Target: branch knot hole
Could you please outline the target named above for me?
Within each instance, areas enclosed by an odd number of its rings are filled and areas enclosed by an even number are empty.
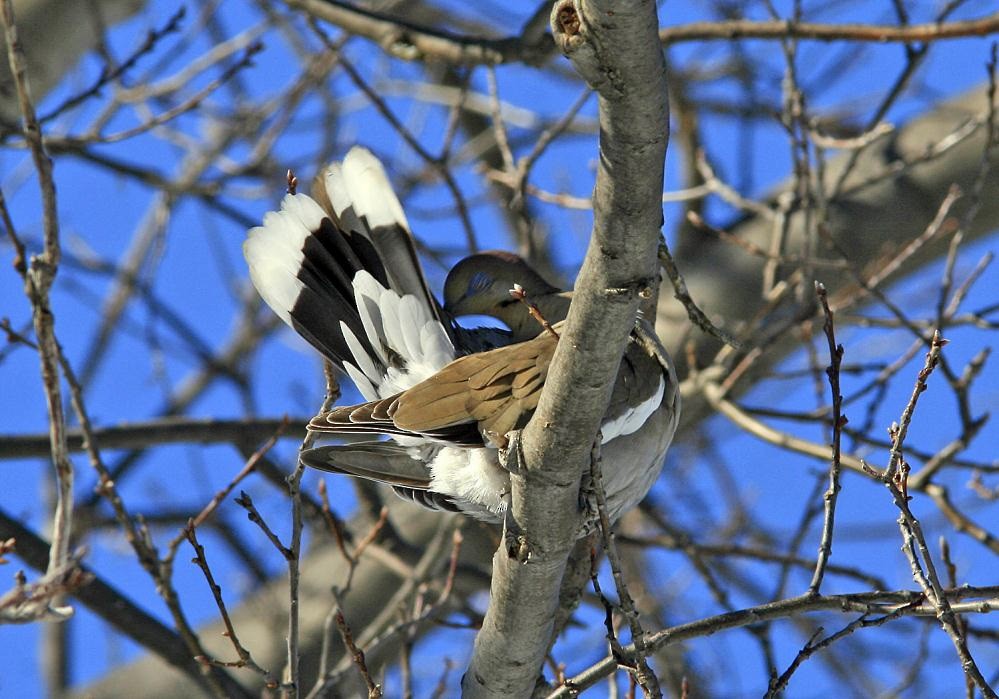
[[[581,20],[572,0],[565,0],[555,9],[555,17],[557,25],[567,37],[572,37],[578,35],[581,27]]]

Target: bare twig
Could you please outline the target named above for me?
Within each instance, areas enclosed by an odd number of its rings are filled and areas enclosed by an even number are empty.
[[[196,564],[202,571],[211,590],[226,630],[225,634],[230,640],[239,657],[237,661],[221,661],[202,656],[201,661],[210,664],[225,667],[249,668],[263,677],[265,686],[271,689],[277,688],[278,683],[271,673],[258,665],[253,659],[248,650],[240,643],[222,596],[222,591],[215,579],[205,555],[204,548],[197,539],[196,524],[192,518],[185,529],[186,537],[195,551],[195,557],[192,562]]]
[[[15,267],[22,272],[25,292],[32,307],[32,315],[49,418],[50,455],[54,466],[57,486],[52,528],[52,545],[48,574],[56,578],[58,573],[64,576],[71,565],[70,546],[73,522],[74,472],[68,453],[59,366],[60,351],[54,328],[55,321],[50,302],[50,293],[61,259],[59,227],[52,162],[47,153],[28,84],[26,61],[18,36],[12,0],[2,0],[0,11],[4,28],[8,59],[15,86],[23,124],[23,134],[29,146],[39,183],[43,215],[43,251],[24,266],[23,247],[19,246],[7,209],[3,206],[5,226],[18,251]],[[62,617],[72,614],[70,606],[59,610]]]
[[[93,429],[92,436],[106,449],[129,449],[153,447],[159,445],[181,443],[207,444],[224,443],[257,443],[276,433],[287,439],[302,439],[308,420],[304,418],[274,418],[227,420],[205,419],[181,417],[166,417],[156,420],[131,422],[127,424]],[[43,456],[49,453],[47,435],[35,434],[11,435],[0,435],[0,460]],[[66,433],[69,452],[84,452],[84,433],[78,429],[69,429]],[[285,422],[288,427],[279,432]]]
[[[233,500],[247,511],[247,518],[252,522],[259,527],[266,537],[282,556],[282,557],[289,561],[293,555],[292,550],[283,545],[278,537],[269,526],[260,514],[249,495],[245,491],[241,491],[239,497]]]
[[[668,248],[664,238],[660,237],[658,252],[658,258],[673,286],[675,298],[683,305],[691,322],[707,334],[719,340],[734,349],[741,349],[742,345],[728,333],[715,325],[696,304],[690,295],[685,282]]]
[[[908,605],[901,606],[893,611],[871,619],[868,614],[864,614],[837,632],[823,638],[819,638],[825,630],[820,626],[798,653],[785,672],[771,682],[765,697],[769,699],[781,696],[792,676],[803,662],[819,651],[848,636],[861,629],[882,626],[905,615],[909,608],[920,605],[921,600],[915,600]]]
[[[882,43],[887,42],[911,43],[972,36],[985,36],[999,31],[999,15],[993,14],[977,19],[936,23],[900,25],[824,24],[803,22],[799,20],[783,21],[776,20],[768,21],[732,20],[721,22],[697,22],[675,27],[664,28],[660,32],[661,41],[668,44],[691,41],[746,39],[808,39],[822,41],[851,40]]]
[[[15,577],[15,587],[0,596],[0,625],[15,623],[31,623],[39,621],[64,621],[73,615],[73,609],[57,603],[62,599],[90,581],[92,576],[81,571],[79,556],[74,554],[61,568],[47,571],[41,578],[29,583],[23,573],[19,571]],[[16,546],[7,546],[5,541],[5,551],[16,551]]]
[[[648,664],[645,639],[646,634],[640,622],[639,615],[627,586],[622,570],[621,561],[615,542],[615,536],[608,514],[606,496],[604,490],[601,470],[600,439],[599,434],[591,451],[590,479],[596,503],[599,529],[601,534],[603,549],[609,562],[617,590],[620,607],[629,625],[635,650],[634,655],[629,658],[622,657],[622,661],[629,660],[634,665],[628,666],[646,697],[660,698],[662,694],[657,676]],[[617,642],[614,637],[608,608],[608,635],[613,647]],[[596,567],[595,560],[592,566],[592,578],[596,582]]]
[[[72,109],[86,101],[101,94],[104,88],[116,81],[127,73],[137,64],[139,60],[153,51],[162,39],[179,31],[188,9],[182,5],[176,12],[165,21],[162,27],[149,30],[140,45],[125,59],[114,66],[106,65],[102,70],[91,86],[67,98],[39,119],[43,123],[47,122]]]
[[[843,397],[840,392],[840,369],[844,352],[843,346],[836,343],[833,313],[829,308],[826,290],[822,284],[816,283],[816,292],[823,310],[825,319],[823,329],[828,342],[830,357],[830,363],[826,370],[832,397],[832,420],[833,424],[832,455],[829,472],[829,486],[824,495],[825,513],[821,539],[816,566],[809,588],[809,593],[818,594],[832,550],[836,503],[840,489],[841,455],[841,444],[842,430],[846,423],[846,419],[842,412]]]
[[[690,639],[778,619],[795,617],[803,613],[825,611],[868,614],[890,614],[902,609],[902,616],[936,616],[938,610],[926,603],[923,591],[898,590],[836,595],[805,595],[760,605],[667,628],[650,635],[647,640],[650,649],[660,649]],[[608,656],[568,680],[566,684],[547,695],[549,699],[566,699],[594,685],[617,669],[617,658]],[[988,608],[999,608],[999,587],[979,588],[961,587],[955,590],[947,590],[946,594],[954,609],[973,609],[980,604]],[[981,596],[978,600],[966,602],[960,600]],[[624,646],[624,652],[632,651],[634,647]]]
[[[533,302],[528,299],[528,294],[519,284],[515,284],[513,288],[509,290],[509,295],[514,299],[521,302],[526,308],[530,316],[541,326],[543,330],[550,334],[556,341],[559,340],[559,334],[552,326]]]
[[[903,550],[908,558],[916,582],[920,584],[941,625],[952,641],[966,675],[985,697],[997,697],[996,693],[982,674],[968,648],[966,636],[962,632],[962,626],[951,605],[937,572],[919,522],[910,510],[907,479],[909,469],[903,454],[904,443],[919,397],[927,389],[927,381],[939,362],[941,351],[947,343],[936,331],[923,367],[918,374],[913,391],[897,423],[893,423],[889,430],[892,441],[890,452],[891,459],[882,477],[900,512],[898,523],[904,540]]]

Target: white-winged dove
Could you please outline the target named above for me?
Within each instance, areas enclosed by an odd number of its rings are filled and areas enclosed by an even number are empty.
[[[407,220],[379,161],[368,151],[357,146],[315,178],[312,196],[287,194],[279,212],[266,213],[262,226],[251,229],[243,248],[253,282],[263,299],[281,318],[353,380],[367,403],[336,408],[311,420],[309,430],[331,434],[365,433],[391,436],[390,440],[319,446],[301,453],[308,466],[388,483],[399,494],[431,508],[465,512],[493,522],[502,518],[508,503],[509,475],[500,463],[498,451],[510,431],[524,427],[537,406],[558,337],[546,331],[508,291],[519,284],[547,322],[554,324],[565,319],[571,296],[550,285],[519,257],[503,252],[478,253],[459,262],[446,278],[443,309],[435,300],[423,275]],[[602,429],[603,481],[612,520],[641,500],[657,477],[679,418],[680,400],[674,367],[647,324],[639,320],[624,354]],[[495,317],[511,328],[509,333],[488,329],[466,330],[451,321],[451,315],[483,314]]]

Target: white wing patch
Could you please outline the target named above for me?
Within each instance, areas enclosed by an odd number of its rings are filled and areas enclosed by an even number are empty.
[[[345,187],[338,196],[341,200],[345,199],[353,204],[357,216],[365,217],[371,228],[398,224],[409,231],[409,224],[380,161],[366,148],[354,146],[345,156],[339,181],[328,181],[327,190],[332,185]]]
[[[421,316],[421,305],[416,297],[407,294],[400,298],[397,313],[400,323],[399,327],[401,331],[406,350],[406,355],[410,357],[422,357],[422,349],[420,339],[420,331],[423,324],[415,322],[406,322],[411,319],[415,320]]]
[[[455,350],[443,327],[419,299],[409,294],[401,295],[384,287],[367,271],[356,273],[353,282],[356,302],[367,339],[377,354],[377,358],[369,357],[358,340],[345,325],[340,324],[346,340],[355,360],[353,368],[366,380],[366,387],[354,379],[366,400],[374,400],[387,397],[411,387],[434,374],[455,358]],[[369,386],[371,395],[364,392]],[[396,359],[402,359],[402,367]]]
[[[602,445],[617,437],[630,434],[640,429],[662,402],[666,386],[665,379],[660,376],[658,389],[651,398],[640,404],[630,408],[617,417],[603,423],[601,427]]]
[[[420,345],[422,349],[423,361],[429,366],[443,367],[455,359],[454,348],[444,328],[437,322],[428,322],[422,325],[420,333]]]
[[[344,362],[344,369],[366,401],[378,400],[379,396],[373,385],[366,375],[352,364],[348,362]]]
[[[345,183],[342,166],[335,162],[326,169],[324,177],[324,184],[328,198],[341,225],[346,230],[355,231],[367,236],[364,228],[360,223],[356,213],[352,206],[352,202]]]

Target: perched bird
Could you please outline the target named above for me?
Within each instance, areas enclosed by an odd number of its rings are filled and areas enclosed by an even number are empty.
[[[322,470],[349,474],[389,484],[400,494],[430,508],[462,512],[497,522],[508,507],[510,480],[498,457],[510,431],[525,427],[537,406],[558,339],[557,331],[546,331],[510,291],[517,284],[545,321],[558,327],[568,311],[571,295],[552,286],[518,256],[502,252],[479,253],[461,260],[446,277],[443,308],[430,292],[406,217],[380,162],[368,150],[355,146],[340,163],[331,164],[313,183],[313,196],[288,194],[279,211],[265,214],[263,225],[250,230],[243,247],[253,284],[273,311],[353,380],[366,403],[334,408],[310,421],[310,431],[332,435],[363,434],[388,435],[391,439],[319,446],[302,452],[303,463]],[[612,520],[641,500],[656,479],[679,419],[680,399],[673,365],[645,321],[638,320],[625,351],[602,428],[603,481]],[[505,322],[510,332],[493,329],[466,330],[452,321],[453,315],[486,314]]]

